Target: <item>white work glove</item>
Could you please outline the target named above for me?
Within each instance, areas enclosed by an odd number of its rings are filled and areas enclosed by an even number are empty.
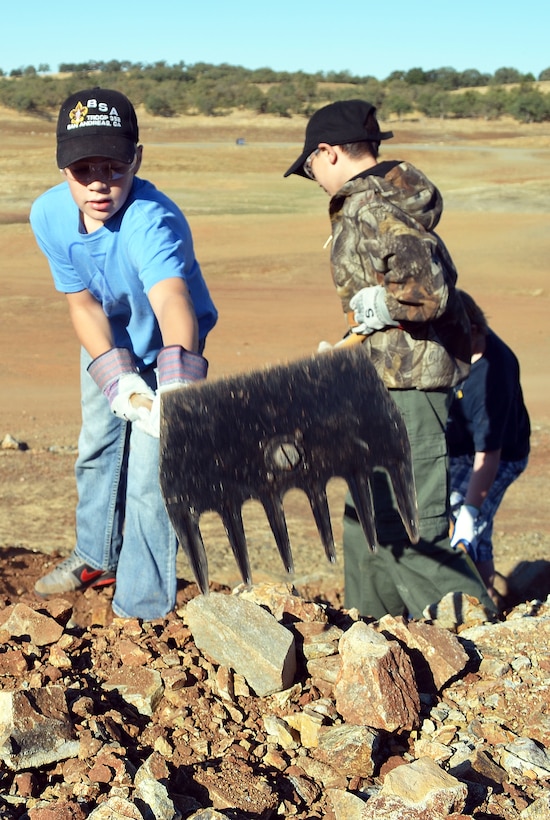
[[[87,368],[90,375],[109,401],[111,411],[118,417],[131,422],[138,420],[147,412],[143,407],[132,405],[131,398],[136,394],[152,401],[154,397],[154,393],[140,375],[135,364],[130,350],[123,348],[112,348],[105,353],[94,359]]]
[[[388,326],[398,326],[399,322],[392,319],[387,308],[385,294],[385,289],[380,285],[362,288],[352,298],[349,304],[354,313],[354,317],[357,325],[352,328],[352,332],[361,335],[369,335]]]
[[[318,346],[317,351],[318,353],[325,352],[329,351],[334,349],[334,346],[330,343],[326,341],[321,341]]]
[[[463,504],[458,513],[455,524],[450,544],[453,549],[462,544],[468,552],[473,543],[476,535],[476,521],[479,514],[479,509],[473,505]]]
[[[173,345],[162,348],[157,357],[158,374],[158,387],[153,399],[151,410],[143,415],[136,424],[142,431],[155,438],[160,438],[160,423],[162,395],[168,392],[188,385],[196,381],[206,378],[208,366],[207,360],[199,354],[193,353],[178,345]]]

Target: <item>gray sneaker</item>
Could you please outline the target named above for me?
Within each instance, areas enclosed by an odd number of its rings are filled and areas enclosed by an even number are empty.
[[[34,587],[35,592],[42,597],[48,597],[55,594],[74,591],[90,587],[99,588],[114,584],[116,579],[114,572],[94,568],[84,562],[74,551],[70,556],[59,564],[50,572],[38,580]]]

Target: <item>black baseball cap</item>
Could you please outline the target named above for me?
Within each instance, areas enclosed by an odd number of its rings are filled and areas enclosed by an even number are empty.
[[[123,94],[117,91],[97,87],[72,94],[63,104],[60,110],[57,126],[57,163],[59,168],[64,168],[79,160],[94,156],[107,158],[127,163],[131,163],[134,158],[139,137],[137,118],[133,105]]]
[[[334,102],[320,109],[312,115],[306,128],[304,148],[297,160],[291,165],[284,175],[286,177],[294,173],[308,178],[303,168],[304,163],[310,154],[318,147],[319,143],[326,143],[330,145],[342,145],[348,143],[367,141],[376,142],[393,137],[393,131],[381,132],[375,116],[376,108],[371,103],[358,99]],[[367,131],[367,121],[370,117],[371,131]],[[371,129],[374,122],[375,132]]]

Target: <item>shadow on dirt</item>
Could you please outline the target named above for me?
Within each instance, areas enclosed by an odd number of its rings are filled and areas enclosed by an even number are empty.
[[[505,612],[522,603],[537,600],[544,601],[550,594],[550,561],[541,559],[532,561],[521,561],[514,567],[507,577],[503,578],[505,589],[502,596],[502,606]]]

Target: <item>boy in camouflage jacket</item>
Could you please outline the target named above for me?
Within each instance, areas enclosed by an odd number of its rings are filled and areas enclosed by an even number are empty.
[[[380,130],[373,105],[360,99],[333,103],[317,111],[308,123],[303,151],[287,172],[316,180],[331,197],[329,208],[332,230],[331,264],[333,280],[353,334],[359,336],[379,375],[404,417],[411,445],[419,511],[420,542],[412,546],[404,530],[385,474],[381,470],[374,475],[373,492],[379,548],[373,552],[367,543],[349,495],[346,500],[344,521],[345,605],[377,619],[387,613],[421,618],[425,609],[450,592],[462,592],[478,598],[489,611],[495,609],[478,574],[464,554],[450,547],[448,532],[448,462],[445,433],[450,388],[466,377],[469,369],[470,334],[469,323],[455,289],[457,273],[446,247],[434,230],[443,211],[440,191],[417,169],[404,161],[378,161],[379,142],[394,135]]]

